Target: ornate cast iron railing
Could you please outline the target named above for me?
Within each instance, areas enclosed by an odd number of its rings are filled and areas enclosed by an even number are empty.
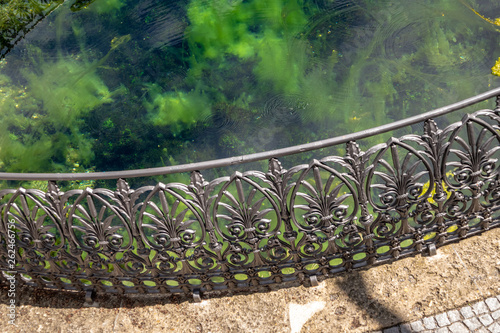
[[[221,290],[252,290],[289,281],[315,285],[319,280],[340,272],[369,267],[420,253],[433,254],[439,246],[465,238],[499,226],[500,193],[498,157],[500,150],[500,88],[452,105],[401,121],[345,136],[269,152],[180,166],[130,171],[87,174],[16,174],[0,173],[0,179],[49,180],[47,191],[20,188],[0,190],[0,266],[3,283],[15,273],[20,283],[35,287],[91,292],[191,294],[199,301],[200,293]],[[328,157],[285,169],[275,157],[345,143],[345,155]],[[204,180],[199,170],[248,162],[269,158],[269,170],[239,172],[209,181]],[[191,172],[191,183],[174,183],[130,189],[124,178],[182,172]],[[407,135],[361,150],[356,140],[423,122],[423,133]],[[116,189],[59,190],[56,181],[62,180],[118,178]],[[497,97],[496,107],[464,115],[462,120],[443,128],[437,125],[438,117],[493,97]]]

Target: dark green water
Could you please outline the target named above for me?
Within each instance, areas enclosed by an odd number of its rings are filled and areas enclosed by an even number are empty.
[[[74,172],[124,170],[187,163],[257,152],[318,140],[376,126],[443,106],[498,86],[500,79],[490,72],[500,54],[500,27],[494,23],[500,15],[500,2],[491,0],[347,0],[212,0],[152,1],[98,0],[77,8],[69,0],[58,7],[31,30],[0,62],[0,172]],[[291,159],[297,163],[310,155]]]

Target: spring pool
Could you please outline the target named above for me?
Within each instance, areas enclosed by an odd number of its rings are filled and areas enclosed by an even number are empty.
[[[373,1],[369,0],[193,0],[171,1],[97,0],[38,3],[35,12],[41,14],[28,20],[14,2],[2,6],[1,26],[4,32],[0,65],[0,172],[81,172],[123,170],[189,163],[280,148],[353,132],[425,112],[498,86],[500,79],[491,72],[500,54],[500,6],[498,1],[400,0]],[[25,38],[9,38],[13,28],[26,29]],[[308,154],[291,157],[293,163],[311,159]]]

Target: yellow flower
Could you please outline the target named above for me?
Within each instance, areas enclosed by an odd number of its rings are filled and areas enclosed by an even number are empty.
[[[436,203],[433,198],[435,194],[436,190],[436,187],[434,187],[433,191],[432,191],[430,196],[428,199],[429,203],[435,204]],[[449,198],[451,194],[451,192],[447,190],[447,187],[444,181],[442,181],[442,187],[446,194],[447,194],[447,198]],[[422,192],[421,196],[426,193],[430,185],[430,183],[428,182],[424,184],[422,188]],[[449,178],[453,176],[453,172],[451,171],[450,171],[446,173],[446,176]]]
[[[491,69],[493,75],[495,75],[500,76],[500,57],[499,57],[496,62],[494,66]]]

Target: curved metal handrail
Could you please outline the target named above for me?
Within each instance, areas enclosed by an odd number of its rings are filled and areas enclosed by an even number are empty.
[[[315,150],[362,139],[375,135],[384,133],[421,122],[453,112],[478,103],[496,96],[500,95],[500,87],[450,105],[426,112],[422,114],[376,127],[354,133],[327,139],[285,148],[227,158],[180,165],[152,168],[119,171],[101,172],[79,173],[12,173],[0,172],[0,180],[45,180],[50,181],[111,179],[144,177],[194,171],[198,171],[215,168],[237,165],[252,162],[265,160]]]
[[[500,226],[500,87],[466,100],[411,118],[345,136],[273,151],[182,166],[109,173],[81,174],[31,174],[13,179],[49,179],[46,190],[18,188],[0,190],[0,283],[15,279],[20,285],[61,290],[113,293],[155,293],[191,295],[200,301],[200,293],[216,291],[261,290],[273,285],[296,281],[310,286],[336,273],[375,266],[420,253],[435,254],[437,248]],[[285,169],[276,157],[340,144],[346,143],[345,155],[331,156]],[[192,170],[189,184],[173,183],[131,189],[124,178]],[[206,181],[198,170],[259,160],[269,158],[268,171],[250,170]],[[357,140],[413,124],[423,122],[423,133],[393,137],[364,151],[357,145]],[[465,114],[460,120],[441,129],[432,118],[472,105],[496,96],[496,107]],[[93,179],[102,178],[118,178],[116,189],[90,188],[61,191],[54,180]]]

